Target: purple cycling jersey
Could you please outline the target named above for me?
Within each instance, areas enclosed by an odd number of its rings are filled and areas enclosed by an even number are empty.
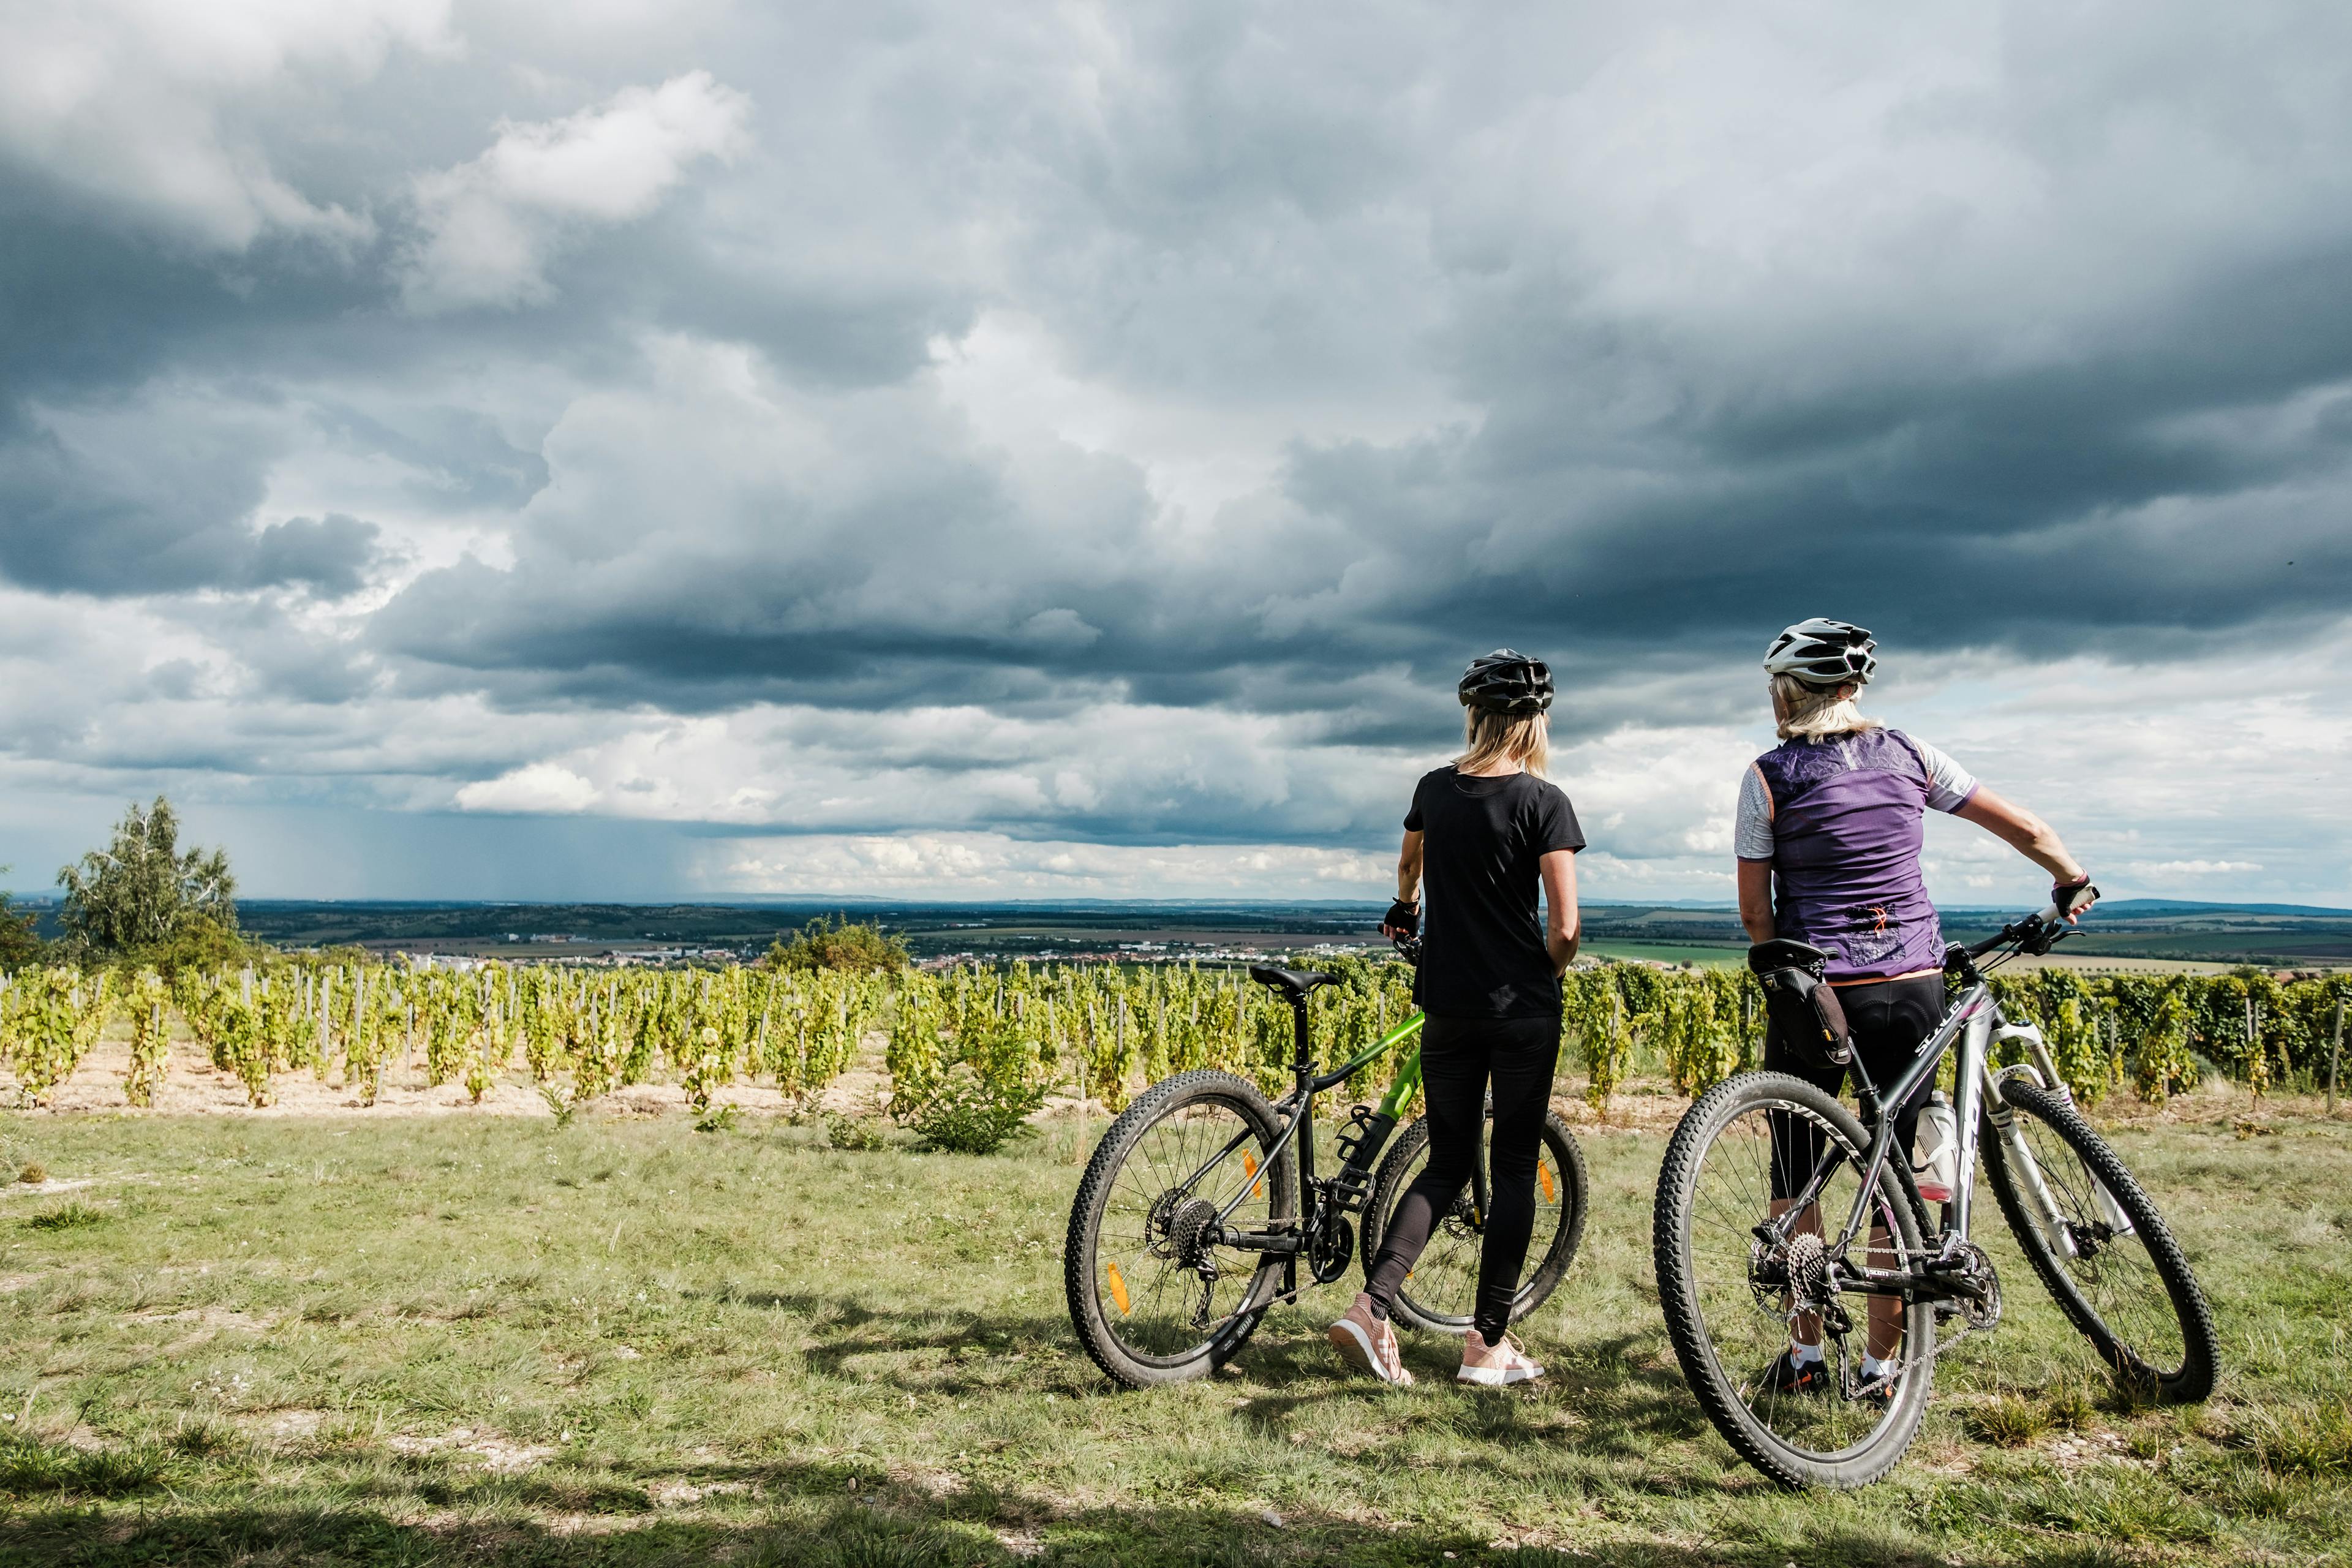
[[[1822,741],[1789,740],[1753,765],[1770,798],[1775,931],[1830,952],[1827,976],[1834,982],[1887,978],[1938,967],[1944,952],[1938,916],[1927,895],[1919,868],[1924,816],[1933,788],[1929,766],[1913,742],[1897,731],[1878,729]]]

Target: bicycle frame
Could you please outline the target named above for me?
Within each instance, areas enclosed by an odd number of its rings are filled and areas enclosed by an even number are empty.
[[[1858,1293],[1910,1296],[1920,1290],[1939,1298],[1963,1293],[1949,1277],[1969,1238],[1980,1121],[1990,1123],[2053,1249],[2071,1258],[2077,1250],[2025,1140],[2000,1091],[2000,1080],[2013,1074],[2031,1073],[2059,1094],[2067,1091],[2037,1027],[2008,1022],[1973,959],[2016,934],[2014,927],[1974,951],[1955,946],[1947,953],[1947,967],[1963,984],[1944,1019],[1896,1081],[1881,1092],[1857,1058],[1849,1068],[1859,1080],[1858,1099],[1875,1128],[1844,1227],[1824,1251]],[[1920,1269],[1877,1269],[1851,1263],[1848,1251],[1863,1233],[1882,1173],[1895,1154],[1895,1129],[1885,1108],[1904,1105],[1938,1073],[1944,1058],[1956,1049],[1954,1104],[1956,1168],[1944,1224],[1932,1225],[1914,1185],[1905,1183],[1923,1235],[1934,1237],[1937,1249]],[[1786,1243],[1800,1215],[1811,1207],[1846,1155],[1833,1146],[1824,1152],[1810,1178],[1780,1217],[1757,1229],[1775,1245]],[[1994,1040],[2023,1043],[2035,1059],[1996,1072],[1990,1063]],[[2102,1186],[2096,1194],[2117,1227],[2128,1230],[2128,1222]]]
[[[1328,1072],[1316,1072],[1305,1000],[1294,1003],[1294,1088],[1273,1106],[1285,1127],[1274,1145],[1264,1152],[1263,1164],[1274,1164],[1286,1145],[1297,1143],[1297,1218],[1264,1231],[1233,1229],[1228,1221],[1254,1189],[1246,1184],[1219,1209],[1217,1243],[1238,1250],[1295,1255],[1307,1250],[1317,1227],[1309,1223],[1318,1185],[1314,1172],[1313,1102],[1317,1095],[1347,1081],[1401,1041],[1421,1031],[1426,1015],[1417,1012],[1390,1029],[1358,1055]],[[1401,1066],[1397,1077],[1369,1118],[1365,1132],[1343,1151],[1341,1173],[1332,1180],[1345,1209],[1351,1212],[1365,1197],[1372,1163],[1393,1131],[1400,1111],[1421,1084],[1421,1060],[1416,1048]],[[1192,1192],[1253,1136],[1245,1128],[1188,1177],[1179,1190]]]

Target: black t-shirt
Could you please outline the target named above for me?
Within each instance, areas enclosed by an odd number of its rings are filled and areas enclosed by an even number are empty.
[[[1526,1017],[1559,1013],[1560,994],[1539,917],[1540,857],[1557,850],[1579,850],[1586,845],[1570,800],[1559,787],[1528,773],[1489,777],[1462,775],[1450,764],[1421,778],[1403,826],[1423,834],[1424,948],[1418,979],[1421,1005],[1433,1016],[1475,1018]]]

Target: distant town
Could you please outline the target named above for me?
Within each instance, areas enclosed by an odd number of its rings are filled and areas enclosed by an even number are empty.
[[[719,965],[751,963],[813,920],[844,918],[875,924],[901,940],[923,968],[1016,961],[1135,964],[1249,963],[1271,956],[1384,955],[1389,950],[1376,930],[1385,905],[1372,902],[1098,901],[925,904],[850,900],[826,903],[521,904],[242,900],[238,918],[247,934],[290,950],[354,947],[421,963],[469,965],[486,961],[604,967]],[[2069,950],[2077,959],[2307,971],[2352,966],[2352,910],[2134,900],[2105,902]],[[1676,964],[1738,963],[1747,941],[1727,907],[1595,903],[1583,909],[1586,954]],[[1947,931],[1957,939],[1990,932],[2016,910],[1948,909]],[[18,904],[53,924],[56,903],[35,896]]]

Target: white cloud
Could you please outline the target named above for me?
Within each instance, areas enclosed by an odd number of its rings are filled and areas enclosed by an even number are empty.
[[[1357,852],[1301,847],[1115,846],[1073,840],[1025,841],[993,833],[913,833],[882,836],[832,836],[732,841],[712,850],[702,869],[707,886],[733,894],[801,894],[940,898],[1118,897],[1164,899],[1224,896],[1370,900],[1381,898],[1393,879],[1393,862]]]
[[[422,313],[476,306],[513,306],[546,300],[551,291],[543,269],[570,233],[582,226],[626,223],[648,216],[698,161],[733,159],[746,145],[751,100],[700,69],[672,78],[656,88],[627,87],[601,105],[550,122],[500,121],[493,146],[466,164],[416,177],[413,191],[425,235],[410,252],[401,282],[409,308]]]
[[[588,780],[553,763],[535,763],[493,779],[464,785],[456,794],[457,804],[464,810],[526,814],[572,814],[585,810],[598,800],[598,789]]]
[[[394,47],[444,55],[457,47],[447,29],[449,0],[82,0],[74,4],[11,5],[0,26],[0,155],[42,171],[67,186],[115,204],[209,248],[236,252],[268,228],[312,233],[341,243],[362,239],[372,229],[366,216],[306,197],[278,174],[263,141],[231,124],[241,107],[297,78],[319,77],[326,86],[372,76]]]

